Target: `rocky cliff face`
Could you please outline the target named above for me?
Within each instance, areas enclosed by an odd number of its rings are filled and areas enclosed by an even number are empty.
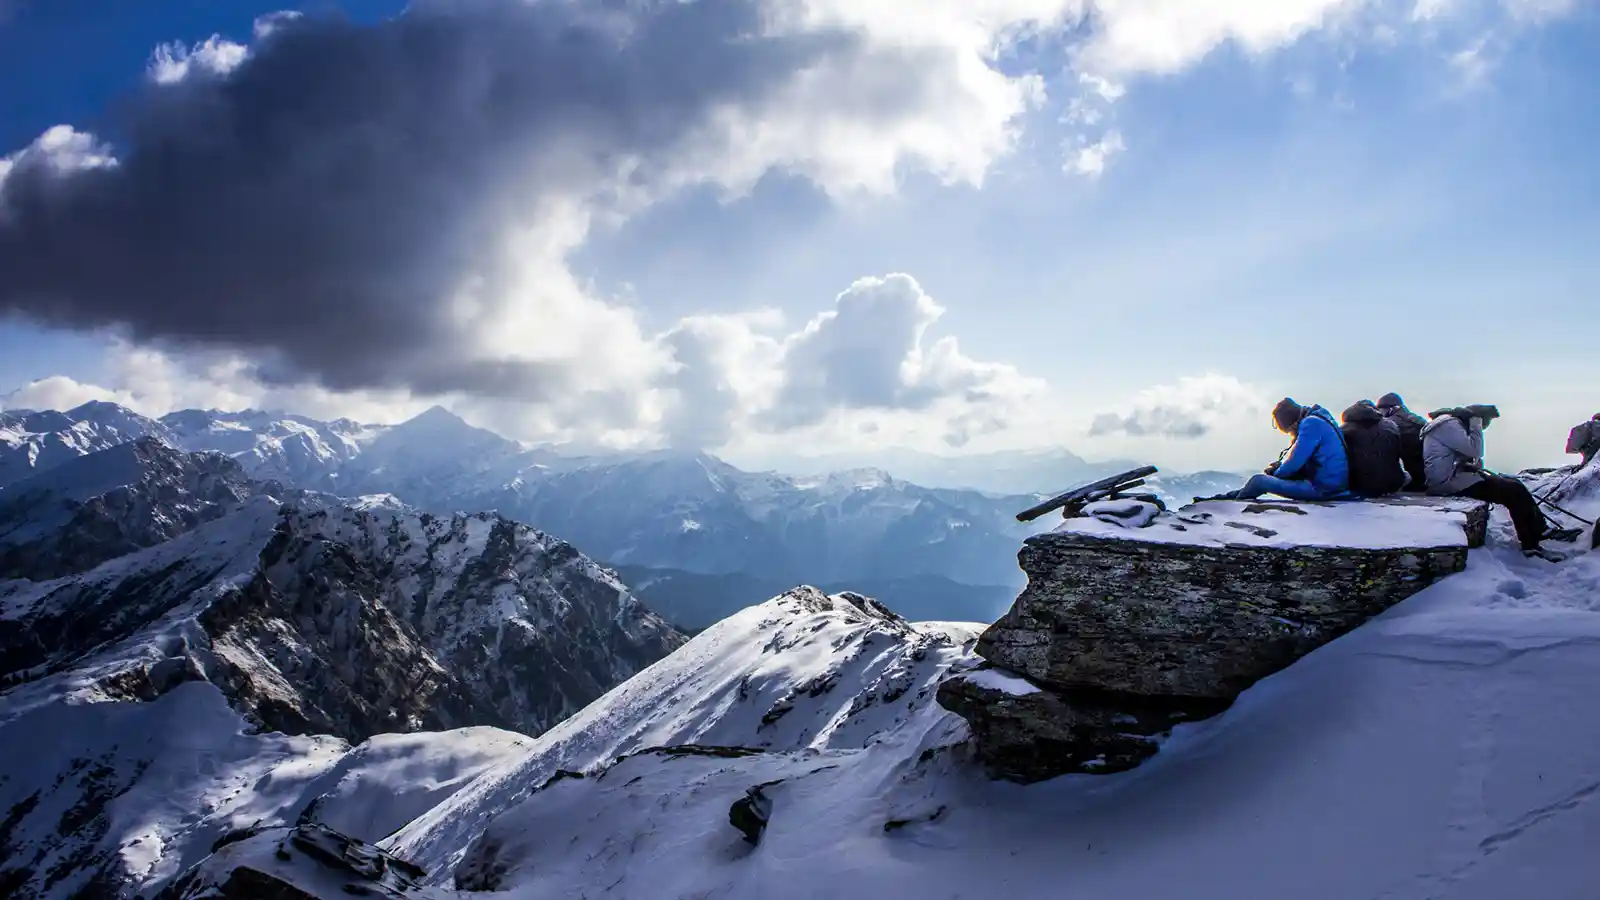
[[[1027,541],[1018,559],[1030,582],[1010,611],[983,633],[975,651],[993,667],[950,679],[940,687],[939,702],[970,721],[981,757],[1002,777],[1028,782],[1071,772],[1111,772],[1129,769],[1156,752],[1160,738],[1178,723],[1215,715],[1251,685],[1466,564],[1467,549],[1483,542],[1487,510],[1473,501],[1410,498],[1386,502],[1331,504],[1211,503],[1160,516],[1148,529],[1126,529],[1094,519],[1075,519]]]
[[[293,734],[322,733],[357,740],[380,733],[489,723],[536,735],[682,643],[683,637],[635,600],[615,578],[564,542],[492,514],[442,518],[389,509],[356,509],[334,502],[281,503],[259,496],[233,512],[158,546],[113,560],[83,574],[46,582],[0,581],[0,678],[20,692],[6,699],[26,706],[26,695],[52,696],[63,692],[149,699],[188,679],[205,679],[222,687],[236,708],[266,728]]]
[[[186,454],[148,436],[89,455],[78,457],[10,485],[0,495],[0,576],[41,581],[86,571],[106,561],[143,548],[154,546],[226,514],[263,488],[251,481],[237,461],[218,453]]]

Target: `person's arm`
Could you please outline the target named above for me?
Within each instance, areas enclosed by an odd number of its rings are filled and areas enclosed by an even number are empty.
[[[1308,415],[1299,425],[1296,437],[1288,455],[1273,474],[1278,478],[1293,479],[1297,473],[1301,472],[1312,458],[1317,445],[1323,438],[1321,432],[1312,424],[1314,417]]]
[[[1474,419],[1471,427],[1464,425],[1459,430],[1448,425],[1434,429],[1429,435],[1457,455],[1475,461],[1481,459],[1483,446],[1481,421]]]

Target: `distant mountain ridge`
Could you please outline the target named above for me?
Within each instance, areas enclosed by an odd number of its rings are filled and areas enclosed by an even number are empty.
[[[812,582],[835,590],[861,585],[890,597],[908,617],[986,619],[996,613],[995,593],[1022,586],[1014,555],[1021,540],[1051,523],[1018,524],[1013,515],[1037,499],[1099,474],[1106,465],[1089,464],[1065,451],[975,457],[949,465],[1003,468],[1023,459],[1059,473],[1018,495],[919,485],[879,469],[862,467],[805,477],[742,470],[710,454],[663,451],[568,457],[542,447],[531,448],[476,427],[438,406],[395,426],[371,426],[344,419],[327,422],[280,412],[183,410],[153,421],[111,404],[88,404],[62,413],[7,414],[0,426],[0,488],[72,458],[76,448],[99,449],[147,434],[184,450],[226,453],[252,478],[350,498],[383,494],[432,514],[490,510],[565,538],[588,554],[656,586],[643,595],[673,619],[695,629],[771,593],[745,597],[737,592],[752,582],[768,587]],[[1190,499],[1193,478],[1162,475],[1180,500]],[[693,599],[664,586],[688,584],[683,575],[707,588]]]

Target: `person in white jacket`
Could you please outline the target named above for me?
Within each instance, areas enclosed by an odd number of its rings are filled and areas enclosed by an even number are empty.
[[[1438,410],[1429,414],[1432,419],[1422,430],[1424,462],[1428,493],[1440,496],[1463,496],[1505,506],[1510,514],[1524,555],[1553,559],[1540,545],[1547,528],[1537,501],[1523,482],[1483,471],[1484,440],[1482,431],[1500,414],[1493,405],[1475,405],[1460,408]]]

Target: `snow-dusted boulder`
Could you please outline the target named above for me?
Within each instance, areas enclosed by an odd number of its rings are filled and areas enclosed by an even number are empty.
[[[1487,508],[1477,501],[1407,497],[1383,501],[1333,503],[1213,502],[1161,515],[1146,528],[1130,528],[1093,518],[1075,518],[1026,542],[1018,558],[1030,581],[1014,606],[979,639],[976,652],[995,666],[1028,678],[1010,685],[980,673],[949,679],[939,691],[939,702],[971,723],[980,753],[998,775],[1025,782],[1071,772],[1113,772],[1131,768],[1155,752],[1160,737],[1179,722],[1216,715],[1248,687],[1434,582],[1465,567],[1468,549],[1483,542]]]

